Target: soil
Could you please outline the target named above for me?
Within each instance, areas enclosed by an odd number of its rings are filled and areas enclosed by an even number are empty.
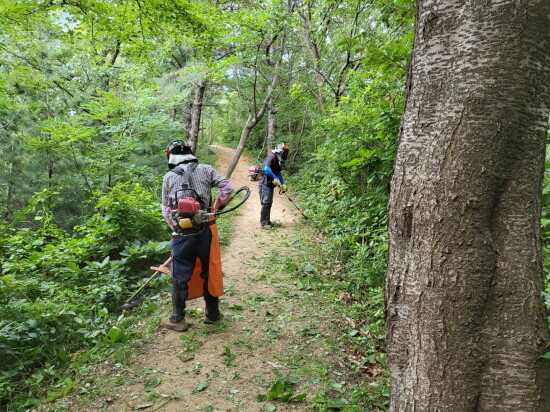
[[[300,245],[303,240],[304,219],[284,195],[275,195],[272,213],[273,229],[264,230],[259,225],[260,207],[257,182],[248,180],[248,167],[255,163],[243,155],[231,177],[235,187],[250,186],[251,195],[234,221],[235,232],[229,245],[222,249],[225,291],[220,305],[224,318],[219,324],[207,325],[202,323],[204,302],[200,298],[189,302],[187,316],[192,328],[185,332],[168,331],[159,327],[154,330],[153,336],[132,359],[121,362],[107,361],[95,382],[100,381],[96,395],[87,398],[85,406],[76,401],[67,408],[72,411],[205,411],[303,411],[312,410],[315,399],[330,363],[331,349],[323,338],[328,329],[329,317],[302,284],[297,273],[308,261]],[[234,149],[215,145],[218,152],[218,170],[223,173],[233,156]],[[170,315],[169,297],[164,295],[162,309],[155,320],[160,326],[160,318]],[[287,401],[285,395],[295,396],[305,394],[305,400]],[[271,394],[271,399],[258,400],[258,396]]]

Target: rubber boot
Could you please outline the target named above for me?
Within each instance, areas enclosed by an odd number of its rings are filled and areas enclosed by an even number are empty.
[[[212,324],[217,322],[223,317],[219,310],[219,297],[214,297],[206,293],[205,292],[204,298],[206,306],[205,315],[205,319],[204,317],[203,323],[208,324]]]
[[[182,332],[188,329],[190,325],[185,322],[185,303],[181,297],[181,295],[173,283],[172,292],[172,312],[171,316],[167,319],[162,319],[162,326],[168,329],[174,330]]]
[[[260,220],[261,225],[263,229],[269,229],[271,228],[270,215],[271,205],[267,204],[262,204]]]

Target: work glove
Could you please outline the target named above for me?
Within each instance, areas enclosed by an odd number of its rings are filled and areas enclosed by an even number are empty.
[[[284,184],[280,186],[280,190],[282,194],[283,193],[287,192],[287,188],[286,184]]]
[[[219,196],[218,196],[215,201],[213,207],[215,210],[219,210],[220,211],[224,209],[227,203],[220,200]]]
[[[272,183],[276,186],[281,186],[281,183],[279,179],[276,178],[272,180]]]

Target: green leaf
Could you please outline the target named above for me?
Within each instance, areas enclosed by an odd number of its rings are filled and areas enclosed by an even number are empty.
[[[302,394],[296,396],[291,399],[293,401],[301,401],[305,399],[306,399],[307,395],[306,393],[302,393]]]
[[[162,379],[158,377],[153,377],[155,378],[149,378],[144,381],[144,389],[148,392],[152,391],[153,389],[159,385],[162,381]]]
[[[60,349],[58,352],[58,357],[62,362],[67,363],[69,360],[68,356],[65,350],[64,349]]]
[[[314,265],[308,264],[304,267],[303,271],[307,273],[310,273],[314,271],[315,269]]]
[[[71,261],[67,263],[68,268],[75,272],[80,272],[80,268],[78,264],[74,262]]]
[[[328,407],[331,408],[336,409],[340,409],[346,405],[350,404],[349,403],[349,401],[344,398],[341,398],[337,400],[330,403],[329,403]]]
[[[114,325],[107,333],[103,340],[104,345],[105,344],[112,344],[120,341],[124,338],[125,334],[123,330],[115,326]]]
[[[202,391],[207,388],[207,383],[203,381],[199,381],[199,382],[195,388],[193,389],[192,393],[197,393]]]

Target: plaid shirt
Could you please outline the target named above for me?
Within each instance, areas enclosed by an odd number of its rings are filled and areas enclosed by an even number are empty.
[[[196,191],[199,196],[202,203],[207,206],[210,206],[211,200],[211,188],[216,187],[227,190],[226,186],[230,185],[229,194],[225,200],[229,197],[233,188],[230,181],[224,176],[218,173],[212,166],[204,164],[198,164],[193,172],[189,173],[189,186]],[[174,208],[177,204],[176,191],[182,188],[183,182],[183,176],[173,172],[169,172],[163,177],[162,194],[162,204]],[[186,172],[190,164],[178,165],[175,169],[183,168]]]
[[[214,186],[220,188],[220,193],[218,197],[222,202],[226,202],[230,197],[233,191],[233,186],[229,179],[217,172],[212,166],[205,164],[197,164],[196,168],[189,174],[189,186],[196,191],[199,196],[201,202],[208,207],[212,202],[211,190]],[[163,214],[167,222],[171,227],[173,223],[169,217],[170,211],[177,206],[176,191],[181,189],[184,181],[182,175],[170,171],[163,177],[162,194],[162,204]],[[181,164],[174,169],[182,168],[186,173],[191,163]],[[190,192],[180,192],[180,196],[190,196]]]

